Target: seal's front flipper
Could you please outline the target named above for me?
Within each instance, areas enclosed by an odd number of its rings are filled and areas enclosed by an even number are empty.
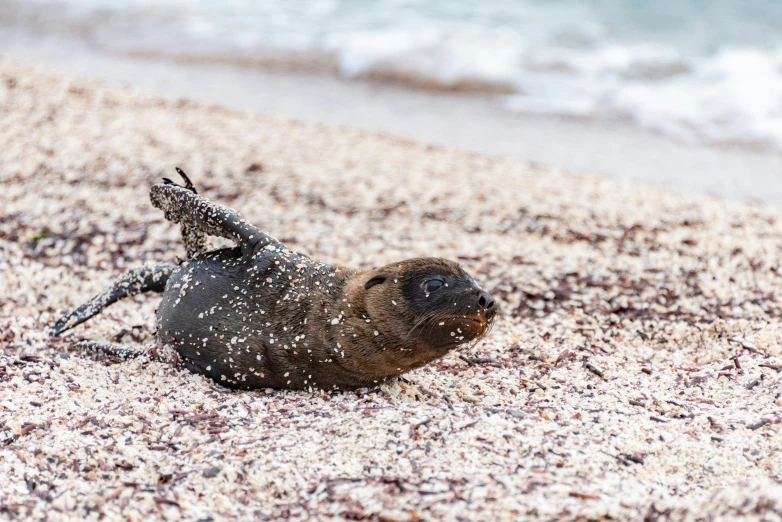
[[[186,223],[182,223],[180,227],[182,239],[185,244],[187,259],[192,259],[209,250],[209,243],[207,234],[197,227],[193,227]],[[183,188],[187,189],[194,194],[198,193],[194,185],[186,174],[182,170],[177,167],[176,171],[182,178],[185,184]],[[177,186],[181,186],[167,178],[163,178],[163,182],[168,185]]]
[[[99,313],[105,308],[125,297],[149,291],[162,293],[171,274],[177,267],[169,264],[162,264],[156,266],[144,267],[130,271],[114,282],[110,288],[80,306],[75,310],[59,319],[51,329],[50,333],[53,337],[86,321]]]
[[[240,244],[244,251],[251,254],[269,245],[273,245],[281,249],[285,247],[275,239],[262,232],[241,217],[236,211],[213,203],[185,187],[175,184],[168,179],[161,183],[151,186],[150,195],[151,202],[154,206],[164,211],[166,219],[208,235],[230,239]]]
[[[118,362],[135,358],[146,358],[156,361],[174,365],[180,365],[182,361],[178,354],[172,349],[157,345],[131,346],[109,343],[102,343],[90,341],[83,341],[75,344],[74,347],[81,350],[103,353],[113,360]]]

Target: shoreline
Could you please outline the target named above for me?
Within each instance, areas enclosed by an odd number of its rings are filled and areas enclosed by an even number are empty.
[[[393,135],[418,141],[535,163],[575,172],[586,172],[642,182],[687,193],[705,194],[747,201],[761,201],[782,208],[782,151],[739,144],[709,144],[648,131],[632,123],[519,114],[507,111],[492,96],[411,90],[397,86],[345,80],[330,76],[239,68],[231,66],[136,58],[101,52],[84,43],[59,37],[41,38],[19,29],[0,28],[0,56],[39,64],[72,74],[92,77],[241,110],[254,111]]]
[[[782,515],[782,458],[777,444],[782,428],[782,288],[778,254],[782,248],[782,212],[771,206],[677,193],[633,182],[571,172],[325,124],[241,111],[106,84],[0,58],[0,281],[0,508],[22,518],[127,520],[229,518],[433,520],[490,519],[639,519],[663,514],[673,520],[730,517],[755,520]],[[125,300],[60,338],[49,338],[45,329],[60,314],[100,291],[125,270],[182,256],[179,231],[149,206],[148,187],[178,165],[186,170],[204,196],[240,210],[245,218],[299,251],[326,262],[365,267],[423,254],[457,259],[502,304],[492,335],[460,355],[494,361],[493,365],[469,364],[455,352],[394,382],[352,393],[230,392],[197,375],[156,362],[136,360],[113,364],[72,349],[82,339],[138,344],[154,343],[154,294]]]

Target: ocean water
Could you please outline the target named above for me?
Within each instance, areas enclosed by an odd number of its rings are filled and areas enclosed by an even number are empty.
[[[248,67],[303,69],[358,80],[392,82],[416,88],[492,93],[508,111],[576,117],[627,120],[674,136],[718,142],[764,144],[782,149],[782,0],[767,0],[387,0],[0,0],[0,23],[68,33],[103,49],[131,54],[234,63]]]

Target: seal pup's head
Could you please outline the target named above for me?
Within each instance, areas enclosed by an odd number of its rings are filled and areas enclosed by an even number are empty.
[[[354,302],[359,301],[364,313],[378,333],[377,345],[394,358],[388,362],[405,371],[438,359],[457,346],[477,340],[487,333],[494,319],[497,309],[496,301],[476,283],[457,263],[442,258],[412,258],[362,273],[361,287],[354,290]]]

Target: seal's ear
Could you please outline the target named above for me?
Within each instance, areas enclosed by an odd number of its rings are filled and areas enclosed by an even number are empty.
[[[384,282],[387,276],[384,274],[374,276],[365,283],[364,288],[367,289],[371,288],[371,287]]]

